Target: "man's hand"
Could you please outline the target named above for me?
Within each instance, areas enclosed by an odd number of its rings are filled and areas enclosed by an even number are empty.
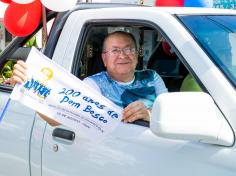
[[[10,82],[11,85],[15,85],[17,83],[21,84],[25,82],[27,79],[27,65],[24,61],[20,60],[19,59],[15,65],[14,65],[12,77],[11,77],[9,82]]]
[[[136,120],[140,119],[148,121],[150,120],[150,109],[146,108],[143,102],[139,101],[134,101],[136,102],[131,103],[124,109],[123,114],[123,121],[126,122],[132,122]]]

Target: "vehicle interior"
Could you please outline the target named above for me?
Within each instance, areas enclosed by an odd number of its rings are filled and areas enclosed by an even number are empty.
[[[161,33],[154,29],[148,27],[138,26],[99,26],[91,27],[86,38],[86,43],[82,57],[79,64],[78,77],[81,79],[99,72],[105,70],[101,57],[103,40],[108,33],[115,31],[124,31],[129,32],[133,34],[136,40],[137,45],[139,49],[138,54],[138,64],[136,69],[140,70],[145,69],[150,69],[154,70],[162,77],[169,92],[180,91],[181,86],[184,79],[187,75],[188,71],[182,63],[179,58],[174,51],[175,49],[171,47],[167,40],[163,36]]]

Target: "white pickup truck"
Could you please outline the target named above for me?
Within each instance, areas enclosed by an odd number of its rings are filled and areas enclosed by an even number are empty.
[[[102,41],[105,35],[115,30],[122,30],[130,32],[135,36],[139,46],[139,63],[137,69],[154,69],[161,75],[170,93],[159,95],[153,107],[150,125],[143,121],[138,121],[132,124],[122,123],[104,140],[96,145],[63,125],[55,127],[49,125],[32,110],[13,100],[0,124],[0,176],[14,176],[18,175],[27,176],[118,176],[127,175],[144,176],[169,175],[194,176],[236,176],[236,151],[235,147],[236,111],[236,11],[231,10],[191,8],[166,8],[131,6],[119,4],[78,4],[73,10],[63,13],[49,14],[49,18],[55,18],[46,46],[43,53],[81,79],[104,69],[100,56]],[[25,42],[32,36],[22,38],[16,38],[0,56],[0,68],[9,59],[26,59],[29,49],[24,47]],[[12,90],[11,86],[3,84],[0,87],[0,112],[2,111]]]

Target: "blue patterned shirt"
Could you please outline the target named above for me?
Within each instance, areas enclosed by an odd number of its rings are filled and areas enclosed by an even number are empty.
[[[167,92],[167,89],[161,77],[153,70],[152,70],[146,69],[148,70],[137,71],[135,72],[135,76],[134,80],[128,83],[121,83],[114,80],[110,78],[106,71],[101,72],[91,76],[87,77],[84,81],[96,89],[104,96],[119,106],[124,108],[129,104],[133,102],[138,100],[143,102],[147,108],[151,108],[154,102],[154,101],[159,94]]]

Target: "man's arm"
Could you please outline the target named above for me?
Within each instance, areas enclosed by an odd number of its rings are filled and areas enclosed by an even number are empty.
[[[61,124],[54,120],[38,112],[37,112],[39,116],[49,124],[52,126],[56,126],[61,125]]]

